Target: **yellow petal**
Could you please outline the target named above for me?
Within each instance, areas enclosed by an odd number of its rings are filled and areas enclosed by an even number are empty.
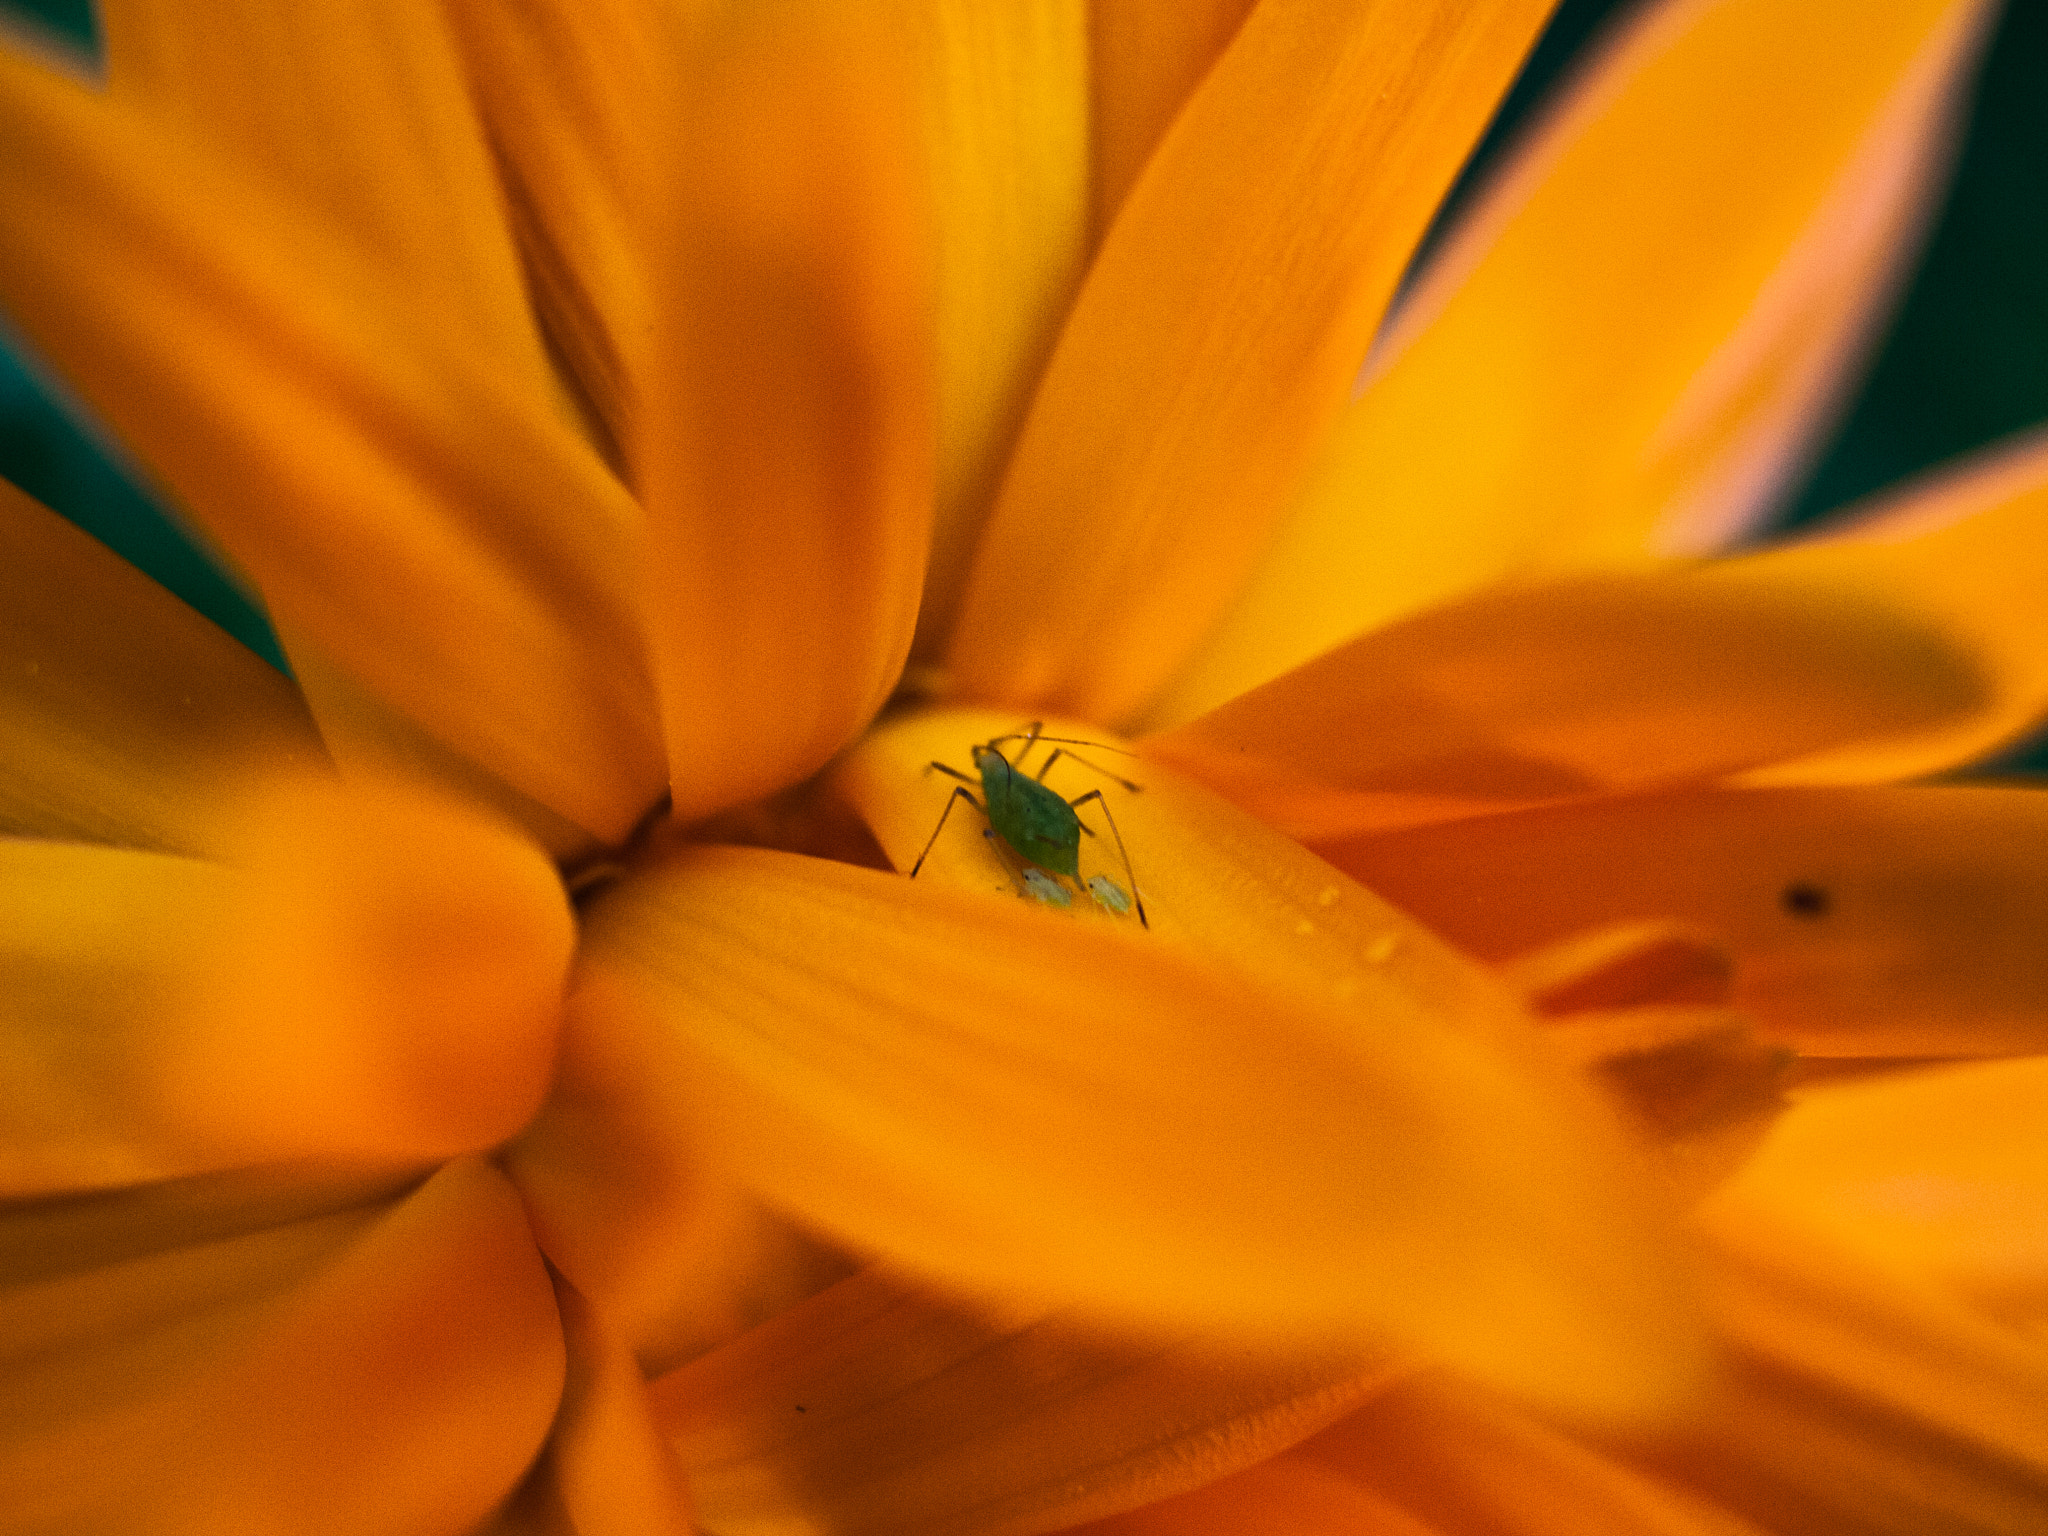
[[[1913,0],[1876,10],[1852,0],[1786,7],[1772,0],[1692,0],[1643,11],[1439,256],[1375,359],[1377,374],[1344,418],[1301,501],[1246,594],[1152,717],[1177,724],[1387,620],[1500,577],[1707,546],[1747,520],[1798,466],[1862,346],[1944,164],[1955,92],[1991,9],[1975,0]]]
[[[1972,658],[1936,626],[1876,594],[1788,583],[1747,560],[1639,575],[1584,576],[1537,586],[1496,589],[1364,636],[1148,743],[1148,751],[1184,765],[1299,833],[1332,836],[1350,819],[1399,814],[1368,797],[1413,796],[1420,820],[1433,802],[1461,798],[1506,808],[1529,801],[1722,777],[1842,743],[1903,736],[1973,714],[1988,690]],[[1307,790],[1335,791],[1320,808]]]
[[[505,184],[506,209],[532,286],[532,298],[549,345],[561,360],[588,424],[613,463],[621,465],[641,399],[647,335],[652,319],[648,254],[653,138],[649,125],[670,121],[678,111],[672,65],[679,45],[671,8],[646,0],[505,7],[464,0],[449,10]]]
[[[408,1196],[291,1206],[292,1179],[267,1173],[9,1208],[0,1231],[0,1488],[16,1528],[55,1531],[192,1531],[357,1536],[471,1529],[513,1488],[547,1435],[562,1381],[562,1341],[550,1287],[513,1190],[489,1164],[470,1159],[447,1166]],[[295,1183],[320,1187],[320,1177],[300,1169]]]
[[[1995,1055],[2048,1049],[2048,966],[2037,938],[2048,912],[2048,798],[2034,791],[1979,788],[1910,789],[1694,792],[1534,810],[1323,845],[1322,851],[1345,870],[1481,956],[1503,958],[1603,922],[1652,917],[1677,918],[1715,933],[1737,957],[1735,1003],[1767,1031],[1811,1055]]]
[[[253,0],[211,4],[202,12],[172,0],[110,0],[99,12],[110,93],[156,122],[202,139],[270,192],[306,208],[479,353],[539,403],[553,403],[554,384],[531,317],[493,160],[449,26],[438,10],[397,0],[353,0],[290,12]]]
[[[1404,956],[1400,920],[1382,926],[1371,899],[1300,851],[1319,876],[1217,853],[1233,824],[1204,825],[1194,802],[1136,835],[1176,828],[1199,853],[1138,878],[1159,895],[1156,925],[1073,921],[1014,900],[764,852],[708,849],[680,855],[614,891],[592,917],[580,1005],[621,1017],[615,1029],[670,1032],[673,1080],[707,1139],[764,1198],[841,1241],[978,1292],[1059,1297],[1100,1313],[1287,1337],[1388,1333],[1521,1389],[1609,1412],[1647,1411],[1685,1389],[1684,1313],[1631,1159],[1590,1093],[1556,1066],[1479,970],[1423,940]],[[1221,935],[1214,954],[1253,981],[1192,955],[1188,934]]]
[[[276,770],[319,763],[323,750],[292,684],[238,643],[105,548],[4,481],[0,483],[0,737],[8,743],[0,768],[0,832],[60,837],[172,852],[206,852],[210,790],[227,763]]]
[[[419,307],[393,275],[361,265],[348,250],[179,145],[168,131],[9,55],[0,55],[0,126],[11,155],[0,203],[0,292],[26,335],[257,581],[282,630],[300,632],[451,749],[603,837],[622,837],[658,795],[662,773],[627,564],[637,510],[587,444],[498,372],[449,319]]]
[[[785,19],[729,34],[707,51],[689,119],[672,152],[689,156],[686,214],[659,266],[664,331],[657,339],[644,444],[649,531],[646,612],[657,660],[676,817],[683,821],[772,792],[811,775],[868,721],[892,691],[910,642],[929,531],[932,431],[925,228],[912,163],[908,89],[872,44],[818,19]]]
[[[1985,679],[1977,708],[1952,719],[1933,719],[1925,728],[1849,743],[1751,775],[1755,783],[1876,783],[1950,768],[2007,743],[2048,716],[2048,648],[2040,624],[2040,597],[2048,578],[2048,439],[2033,434],[1885,499],[1841,534],[1748,557],[1743,566],[1791,594],[1810,592],[1813,601],[1865,601],[1896,607],[1940,634]]]
[[[1354,1353],[1268,1356],[1199,1339],[1126,1339],[1045,1312],[986,1313],[871,1269],[834,1286],[711,1355],[658,1379],[652,1395],[708,1529],[732,1533],[807,1530],[898,1536],[1025,1536],[1167,1496],[1272,1453],[1325,1425],[1383,1379],[1388,1366]]]
[[[976,540],[1034,387],[1080,278],[1089,238],[1089,24],[1085,0],[994,6],[975,0],[903,0],[895,6],[925,97],[924,152],[929,162],[936,229],[936,329],[938,396],[937,506],[917,639],[918,657],[935,660],[948,635]]]
[[[960,694],[1111,720],[1131,714],[1164,681],[1241,585],[1320,439],[1341,410],[1371,334],[1422,229],[1548,8],[1535,0],[1479,7],[1444,4],[1359,10],[1280,0],[1260,7],[1180,115],[1105,241],[1047,372],[977,557],[948,659]]]
[[[1251,0],[1097,0],[1089,8],[1094,107],[1094,222],[1097,232],[1107,231],[1143,168],[1181,109],[1254,8]]]
[[[2048,1060],[2034,1059],[1927,1070],[1815,1093],[1782,1123],[1727,1196],[1810,1225],[1903,1275],[1929,1282],[1990,1314],[2032,1321],[2048,1315],[2048,1225],[2039,1218],[2048,1191]]]

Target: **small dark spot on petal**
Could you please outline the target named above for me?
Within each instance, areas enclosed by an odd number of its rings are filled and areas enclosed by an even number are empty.
[[[1832,908],[1832,897],[1826,888],[1807,882],[1796,882],[1785,887],[1780,897],[1780,904],[1787,914],[1804,919],[1816,919],[1826,916]]]
[[[806,1406],[801,1404],[795,1405],[795,1411],[799,1413],[803,1413],[807,1411]]]

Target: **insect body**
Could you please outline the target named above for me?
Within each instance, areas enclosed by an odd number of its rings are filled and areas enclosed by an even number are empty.
[[[967,788],[956,786],[925,849],[910,872],[915,879],[957,801],[964,800],[982,810],[990,825],[986,834],[1001,856],[1005,848],[1029,868],[1011,870],[1021,889],[1043,901],[1065,907],[1070,897],[1053,876],[1064,876],[1084,888],[1104,909],[1121,914],[1134,902],[1141,924],[1149,927],[1124,843],[1100,788],[1067,800],[1042,782],[1053,764],[1064,755],[1104,775],[1134,794],[1141,786],[1111,774],[1063,748],[1098,744],[1041,736],[1038,722],[1027,729],[974,746],[970,751],[983,797],[979,802]],[[1078,867],[1081,836],[1095,834],[1077,815],[1078,808],[1091,802],[1099,806],[1115,838],[1130,886],[1130,897],[1107,876],[1095,875],[1083,887]],[[1033,747],[1042,742],[1057,747],[1031,777],[1020,766]],[[945,763],[934,761],[928,767],[970,785],[976,780]],[[1022,741],[1014,763],[1001,749],[1009,741]]]

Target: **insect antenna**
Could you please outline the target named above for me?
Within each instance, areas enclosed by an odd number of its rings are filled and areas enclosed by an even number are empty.
[[[1065,748],[1056,748],[1046,760],[1035,777],[1041,784],[1055,762],[1064,757],[1087,767],[1115,783],[1126,791],[1132,793],[1142,792],[1142,786],[1132,781],[1123,778]],[[1082,743],[1093,747],[1101,745],[1094,743]],[[1112,747],[1107,750],[1120,750]]]

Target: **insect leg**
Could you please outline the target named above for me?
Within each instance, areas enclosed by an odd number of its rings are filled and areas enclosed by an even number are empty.
[[[1082,758],[1062,747],[1053,751],[1036,775],[1037,780],[1042,783],[1053,764],[1063,756],[1091,769],[1109,779],[1128,792],[1137,793],[1142,791],[1142,786],[1134,782],[1121,778],[1089,760]],[[1093,746],[1100,744],[1088,743],[1079,743]]]
[[[1027,898],[1033,894],[1029,877],[1030,873],[992,826],[984,829],[983,835],[1010,877],[1018,895]]]
[[[1088,792],[1067,803],[1078,811],[1079,806],[1092,800],[1100,806],[1110,826],[1130,883],[1131,894],[1142,926],[1149,930],[1149,923],[1124,841],[1101,789]]]
[[[942,762],[935,760],[928,764],[925,771],[928,772],[935,769],[965,784],[972,784],[979,782],[974,778]]]
[[[956,786],[952,793],[926,846],[910,872],[909,878],[916,878],[945,824],[953,807],[959,800],[964,799],[978,810],[984,809],[978,800],[964,788]],[[943,769],[943,764],[932,764]]]

